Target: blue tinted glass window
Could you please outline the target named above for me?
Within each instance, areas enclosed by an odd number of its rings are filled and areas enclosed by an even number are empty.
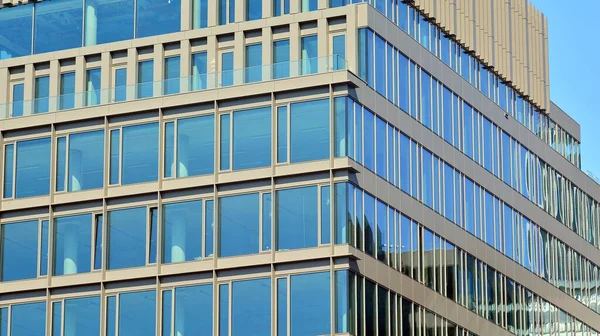
[[[290,161],[293,163],[324,159],[329,157],[329,137],[329,124],[330,114],[329,99],[318,100],[291,104],[291,111],[290,136],[291,140],[290,149]]]
[[[288,161],[287,153],[288,151],[288,110],[287,106],[281,106],[277,108],[277,163],[283,163]]]
[[[334,188],[335,194],[335,244],[341,244],[348,243],[349,232],[348,231],[352,226],[348,225],[354,221],[353,215],[354,199],[353,186],[346,183],[337,183]],[[329,208],[330,204],[326,207]],[[321,207],[324,207],[323,203]]]
[[[67,165],[66,160],[66,137],[61,137],[57,139],[57,156],[56,179],[56,191],[65,191],[65,177],[66,173],[65,173]]]
[[[52,305],[52,335],[61,335],[62,321],[62,301],[57,301],[59,302],[53,302]]]
[[[491,130],[492,126],[490,120],[486,118],[483,118],[483,145],[484,157],[483,164],[486,169],[490,171],[492,170],[492,132]]]
[[[341,70],[346,68],[345,60],[346,58],[346,35],[337,35],[333,37],[333,66],[332,64],[333,70]]]
[[[180,70],[181,72],[180,63],[180,57],[179,56],[175,57],[170,57],[165,59],[164,80],[164,94],[172,94],[180,92]]]
[[[202,200],[168,204],[163,206],[163,257],[162,259],[164,263],[172,263],[195,260],[201,259],[202,241]]]
[[[385,62],[386,42],[379,35],[375,34],[375,78],[375,88],[378,93],[385,96],[386,92],[386,79]],[[380,0],[379,3],[383,3]]]
[[[10,116],[15,117],[23,116],[23,111],[24,89],[24,84],[20,83],[21,84],[14,84],[12,87],[12,103]]]
[[[209,200],[205,202],[205,257],[213,257],[214,235],[214,200]]]
[[[317,186],[282,190],[276,191],[277,223],[277,250],[285,250],[312,247],[318,246],[318,190]]]
[[[364,195],[364,226],[365,252],[370,255],[375,256],[376,229],[375,212],[375,198],[366,192]]]
[[[154,77],[154,65],[152,59],[147,61],[142,61],[138,63],[137,84],[137,98],[147,98],[153,96]]]
[[[260,335],[271,335],[271,278],[265,278],[263,279],[258,279],[232,282],[231,317],[231,336]]]
[[[443,124],[443,137],[447,142],[452,144],[453,140],[453,126],[452,103],[452,93],[444,86],[443,97],[442,122]]]
[[[260,203],[259,193],[225,197],[219,198],[219,256],[225,257],[241,255],[254,254],[259,252],[259,221]]]
[[[464,138],[464,153],[471,158],[473,158],[473,129],[472,131],[473,123],[473,111],[472,107],[465,103],[463,112],[464,124],[463,130]]]
[[[175,310],[174,329],[175,335],[185,335],[187,330],[187,332],[192,331],[194,335],[203,336],[213,336],[213,285],[209,284],[196,286],[180,287],[175,289]]]
[[[400,136],[400,180],[401,188],[405,193],[410,193],[410,181],[411,176],[410,169],[411,165],[410,148],[411,140],[402,133]]]
[[[329,7],[334,8],[338,7],[345,6],[348,4],[348,0],[330,0]]]
[[[318,0],[301,0],[301,11],[304,12],[314,11],[318,9]]]
[[[110,178],[110,184],[118,184],[120,180],[120,163],[119,161],[121,144],[120,143],[120,130],[119,129],[115,130],[111,130],[110,141],[110,175],[109,180]]]
[[[84,42],[86,46],[113,42],[131,39],[134,37],[134,0],[119,0],[115,1],[95,0],[86,1],[85,13]]]
[[[38,302],[36,303],[31,303],[14,305],[11,307],[10,336],[42,336],[46,335],[45,329],[46,329],[46,302]]]
[[[336,333],[346,333],[350,331],[354,331],[354,313],[353,309],[354,305],[354,286],[354,280],[350,280],[350,274],[348,270],[335,271],[335,301],[336,309]],[[392,331],[396,329],[392,327]],[[393,327],[395,322],[392,322]]]
[[[386,164],[387,150],[386,144],[387,134],[386,136],[387,125],[385,121],[377,116],[376,121],[376,150],[375,154],[376,158],[376,163],[375,167],[376,169],[376,173],[384,179],[387,179],[387,162]]]
[[[181,119],[177,120],[177,152],[176,159],[177,163],[176,167],[177,173],[177,177],[183,177],[200,175],[212,173],[214,169],[214,114],[205,116]]]
[[[321,224],[321,244],[329,244],[331,239],[331,222],[330,218],[331,214],[331,192],[329,186],[322,186],[321,189]]]
[[[200,53],[196,53],[191,55],[192,69],[192,85],[191,89],[194,90],[207,89],[207,52],[202,52]]]
[[[271,107],[266,107],[249,110],[233,112],[233,169],[236,170],[269,166],[271,162]]]
[[[181,27],[181,1],[179,0],[164,1],[158,0],[136,0],[136,38],[158,35],[180,31]]]
[[[230,116],[229,114],[224,114],[220,116],[220,170],[229,170],[230,168]]]
[[[122,165],[122,184],[129,184],[153,181],[157,181],[158,175],[158,123],[152,123],[140,125],[123,127],[123,142]]]
[[[156,291],[150,291],[123,293],[119,295],[119,314],[118,319],[119,323],[118,327],[119,335],[144,336],[151,335],[155,335],[156,313]]]
[[[512,208],[505,204],[503,208],[504,208],[503,218],[504,222],[505,238],[505,253],[508,258],[514,259],[514,253],[513,255],[514,248],[514,244],[515,240],[514,239],[515,231],[513,227],[513,215]]]
[[[95,131],[91,132],[72,134],[69,137],[69,156],[67,180],[68,184],[68,191],[75,191],[102,188],[103,184],[104,154],[104,131]]]
[[[287,303],[288,299],[287,290],[287,278],[278,278],[277,281],[277,335],[287,335]]]
[[[272,200],[271,193],[263,193],[262,196],[262,250],[267,251],[271,250],[272,228]]]
[[[221,86],[229,86],[233,85],[233,78],[234,74],[233,67],[233,52],[226,52],[221,55]]]
[[[32,36],[32,28],[33,4],[15,6],[7,10],[0,11],[0,26],[3,28],[0,32],[0,60],[29,55],[31,54]]]
[[[335,119],[334,123],[335,129],[334,128],[335,136],[335,150],[335,157],[340,157],[348,155],[347,150],[348,143],[347,138],[348,133],[347,128],[347,109],[346,104],[348,100],[346,97],[335,97],[334,100],[334,113]]]
[[[422,77],[421,78],[421,91],[422,95],[421,99],[422,117],[422,122],[426,127],[430,129],[432,128],[431,121],[431,81],[432,79],[430,75],[423,71],[421,73]]]
[[[262,0],[246,0],[246,11],[247,9],[246,17],[248,21],[260,19],[262,18]]]
[[[261,81],[262,73],[262,44],[254,44],[246,46],[245,61],[245,81],[249,83]],[[254,0],[247,0],[250,1],[256,1]],[[259,1],[262,2],[262,0]]]
[[[362,164],[363,162],[363,108],[360,104],[356,103],[354,104],[355,108],[354,117],[356,134],[355,137],[355,142],[356,146],[355,151],[355,160]]]
[[[452,167],[444,163],[444,183],[445,205],[445,217],[449,219],[450,221],[454,221],[454,179],[453,177],[454,171]]]
[[[364,117],[364,164],[370,171],[375,171],[375,164],[374,160],[375,152],[375,141],[374,137],[375,117],[373,113],[365,108]]]
[[[158,208],[150,208],[150,227],[149,242],[148,262],[152,264],[152,263],[156,263],[157,243],[158,218]]]
[[[34,108],[33,113],[43,113],[48,112],[49,108],[49,76],[35,77],[34,100],[35,98],[34,104]]]
[[[329,272],[308,274],[292,275],[290,279],[290,322],[291,336],[316,335],[322,335],[331,333],[331,318],[330,297],[331,293],[330,286],[331,276]]]
[[[68,299],[64,301],[64,318],[63,335],[75,334],[83,336],[91,336],[100,335],[100,297],[98,296],[72,299]]]
[[[127,86],[127,75],[126,77],[127,72],[126,68],[120,68],[115,70],[115,77],[114,100],[116,102],[125,101],[127,97],[126,95],[127,89],[126,84]]]
[[[48,220],[41,220],[41,234],[40,251],[39,255],[40,261],[39,271],[41,276],[46,276],[48,271],[49,241],[48,243],[50,229]]]
[[[90,244],[91,240],[92,216],[91,214],[73,216],[56,218],[54,225],[54,275],[64,275],[91,272],[91,248]]]
[[[404,54],[399,54],[399,74],[400,78],[399,83],[400,98],[399,106],[403,111],[408,113],[409,109],[409,62],[408,58],[403,55]]]
[[[49,192],[50,164],[50,152],[51,142],[49,138],[43,138],[34,140],[21,141],[17,143],[16,160],[16,198],[30,197],[34,196],[47,195]]]
[[[369,34],[370,30],[367,28],[360,28],[358,32],[358,46],[359,44],[358,53],[358,74],[361,79],[367,81],[368,73],[367,65],[372,61],[372,50],[369,46],[368,40],[368,36],[373,36]]]
[[[59,2],[40,2],[35,4],[34,51],[35,54],[80,47],[82,43],[83,3],[81,0],[64,0]]]
[[[69,109],[74,108],[75,94],[75,72],[70,72],[61,74],[60,83],[60,92],[59,109]]]
[[[318,39],[317,35],[313,35],[309,36],[301,37],[301,55],[302,65],[301,74],[312,74],[318,72]],[[316,0],[302,0],[303,2],[312,1],[316,2]]]
[[[13,195],[13,180],[14,158],[14,145],[10,144],[5,146],[5,150],[4,173],[4,195],[3,193],[4,198],[11,198]]]
[[[85,106],[91,106],[100,104],[101,100],[101,92],[100,88],[101,74],[101,70],[100,68],[90,69],[86,71],[86,87]]]
[[[116,334],[116,297],[114,296],[108,296],[106,302],[107,300],[106,315],[106,327],[107,331],[106,332],[107,336],[115,336]]]
[[[511,155],[510,140],[510,136],[506,132],[502,132],[502,161],[503,165],[502,169],[504,174],[502,174],[504,182],[508,184],[508,185],[512,185],[512,177],[511,172],[512,174],[511,168],[512,164],[511,163],[512,158]]]
[[[164,290],[162,293],[162,335],[171,335],[172,323],[172,311],[173,305],[172,290]]]
[[[364,226],[363,225],[364,221],[363,212],[363,191],[357,188],[355,189],[356,207],[355,221],[356,229],[356,246],[359,250],[363,248],[363,230]]]
[[[110,211],[108,214],[108,228],[109,232],[108,237],[108,269],[117,269],[133,267],[145,266],[146,262],[146,251],[147,213],[148,211],[146,207],[140,207],[121,210]]]
[[[276,79],[281,78],[285,78],[289,77],[290,73],[290,49],[289,40],[286,40],[273,41],[273,78]]]
[[[432,193],[433,185],[433,174],[432,159],[432,155],[429,151],[424,149],[423,152],[423,201],[428,207],[433,207],[433,197]]]
[[[94,226],[94,240],[95,244],[94,249],[94,271],[102,268],[103,259],[102,250],[102,244],[104,228],[103,224],[104,220],[103,219],[103,215],[96,215]]]
[[[493,203],[494,197],[489,192],[485,191],[485,217],[484,215],[485,223],[485,242],[491,246],[494,246],[494,208]]]
[[[2,281],[9,281],[36,278],[37,276],[38,241],[39,223],[38,221],[23,222],[6,224],[1,225],[2,231]]]
[[[208,26],[208,0],[199,0],[193,2],[193,12],[192,21],[193,29],[204,28]]]
[[[229,336],[229,301],[230,303],[229,294],[229,284],[224,284],[219,286],[219,336]]]
[[[175,159],[174,146],[175,148],[175,136],[174,134],[175,122],[166,122],[164,126],[164,177],[167,178],[174,177],[174,171],[176,168],[174,161]]]
[[[377,241],[377,257],[381,262],[387,263],[387,254],[389,245],[388,240],[388,229],[387,225],[388,219],[387,217],[388,213],[388,206],[384,203],[378,200],[377,203],[377,216],[376,235]]]

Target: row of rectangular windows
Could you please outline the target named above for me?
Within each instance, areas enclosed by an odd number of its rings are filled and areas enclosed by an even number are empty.
[[[349,238],[372,256],[483,317],[515,334],[535,333],[552,334],[561,330],[557,329],[555,312],[561,315],[563,321],[568,314],[552,305],[514,281],[425,227],[353,185],[348,183],[345,190],[336,185],[336,202],[344,200],[338,193],[346,191],[348,199],[347,209],[343,209],[343,204],[336,204],[336,214],[341,215],[347,211],[348,232],[357,239]],[[600,308],[597,303],[599,283],[597,266],[587,279],[579,279],[574,282],[574,290],[578,299],[595,311]],[[518,229],[518,241],[525,240],[531,235],[529,226],[523,226],[523,230]],[[547,254],[552,254],[550,244],[546,241],[543,247]],[[565,259],[563,264],[557,264],[562,267],[569,264]],[[525,246],[517,249],[528,248],[526,241]],[[569,286],[566,281],[564,286]]]
[[[521,144],[437,80],[372,31],[368,29],[361,29],[358,37],[371,42],[362,43],[367,47],[359,50],[360,65],[383,67],[375,72],[391,74],[387,78],[391,101],[418,121],[513,188],[592,244],[597,247],[599,243],[594,232],[600,221],[594,217],[586,218],[580,215],[592,210],[584,208],[582,202],[576,203],[580,209],[571,212],[566,204],[557,204],[561,201],[565,203],[567,198],[559,196],[564,191],[553,186],[557,181],[569,185],[577,196],[569,195],[568,199],[575,197],[587,199],[586,204],[593,203],[595,208],[597,202],[578,188]],[[375,85],[376,90],[386,86],[385,81],[379,85]],[[389,71],[385,71],[386,59]]]
[[[219,87],[225,87],[245,83],[253,83],[273,79],[279,79],[322,72],[328,70],[336,71],[346,68],[345,60],[346,48],[345,34],[339,33],[331,37],[331,56],[318,58],[318,35],[305,35],[300,38],[299,61],[295,62],[290,61],[290,39],[278,39],[272,42],[273,64],[263,65],[262,43],[250,43],[244,47],[244,69],[234,69],[234,50],[221,52],[217,65],[219,70],[215,73],[208,73],[207,52],[196,52],[191,55],[191,65],[189,78],[181,78],[181,63],[180,56],[169,56],[164,59],[164,74],[162,79],[155,78],[153,60],[142,60],[137,63],[137,83],[133,86],[127,85],[127,67],[115,67],[111,76],[113,87],[109,92],[101,89],[102,72],[100,68],[88,68],[85,73],[85,93],[76,93],[76,76],[74,71],[61,73],[59,80],[59,97],[50,97],[50,75],[35,76],[33,90],[34,101],[30,102],[24,100],[25,90],[24,82],[18,81],[12,82],[12,101],[7,112],[9,117],[20,117],[24,115],[45,113],[57,110],[66,110],[84,106],[94,106],[111,102],[120,102],[135,99],[140,99]]]
[[[439,213],[534,273],[545,279],[568,294],[583,300],[569,284],[584,279],[588,268],[591,270],[599,268],[560,241],[556,240],[556,250],[565,252],[555,256],[555,250],[545,248],[555,239],[542,229],[481,186],[470,179],[427,149],[349,97],[345,102],[337,97],[336,104],[336,120],[340,120],[339,111],[347,110],[347,130],[348,137],[339,142],[344,149],[342,155],[347,155],[371,170],[396,187],[422,202],[428,207]],[[374,252],[362,244],[358,235],[354,244],[372,254]],[[564,271],[564,265],[577,265],[573,274]],[[566,264],[558,263],[556,267],[550,267],[553,260],[558,259]],[[589,306],[589,301],[585,300],[584,305]],[[513,167],[518,169],[519,165]]]
[[[580,143],[550,118],[531,104],[525,98],[473,56],[470,51],[463,47],[436,25],[431,22],[416,9],[403,1],[377,0],[379,1],[367,1],[396,24],[428,50],[503,109],[578,168],[581,168],[581,162]],[[358,63],[365,66],[359,72],[360,76],[372,86],[376,87],[377,91],[398,105],[398,98],[391,91],[390,83],[388,78],[388,90],[386,95],[385,78],[380,78],[375,74],[385,74],[385,56],[381,55],[376,62],[377,70],[373,73],[373,64]],[[411,115],[418,114],[414,105],[410,107],[400,99],[400,103],[404,111],[410,111]],[[348,5],[348,0],[342,0],[338,5]],[[368,47],[365,43],[373,43],[363,39],[363,48]],[[365,0],[351,2],[357,3]]]

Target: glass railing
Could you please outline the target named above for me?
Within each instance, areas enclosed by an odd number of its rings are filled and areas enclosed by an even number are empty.
[[[40,98],[28,101],[17,101],[0,105],[0,119],[13,118],[50,112],[63,111],[73,109],[142,99],[205,90],[276,80],[343,70],[348,68],[347,61],[338,55],[329,56],[284,62],[240,69],[194,75],[189,77],[183,77],[116,87],[106,89],[67,94],[59,96]]]

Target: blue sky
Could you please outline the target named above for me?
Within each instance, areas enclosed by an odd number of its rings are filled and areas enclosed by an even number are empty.
[[[600,77],[600,57],[600,39],[597,27],[600,10],[600,0],[583,0],[575,5],[569,1],[555,0],[529,0],[547,16],[549,24],[549,46],[551,99],[581,125],[582,143],[582,167],[584,171],[590,170],[593,174],[600,177],[600,131],[596,128],[600,127],[600,105],[598,101],[600,94],[600,86],[597,81]]]

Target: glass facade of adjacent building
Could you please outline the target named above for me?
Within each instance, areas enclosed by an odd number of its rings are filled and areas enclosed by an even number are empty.
[[[435,17],[421,5],[403,1],[273,0],[45,0],[0,7],[0,189],[0,335],[96,336],[272,335],[285,336],[350,335],[361,336],[598,335],[600,331],[600,187],[580,170],[579,126],[558,108],[528,94]]]

